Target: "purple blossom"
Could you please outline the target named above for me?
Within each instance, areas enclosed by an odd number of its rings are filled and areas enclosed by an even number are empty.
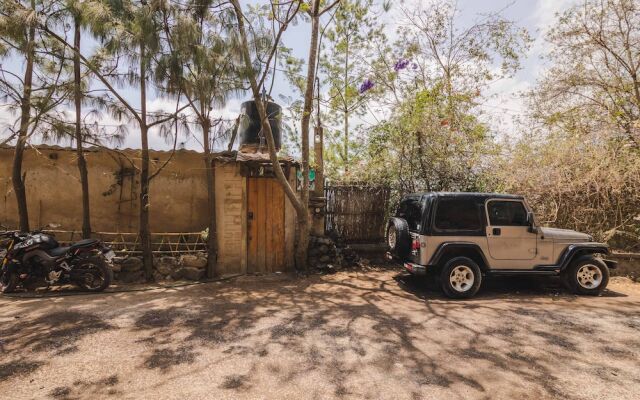
[[[367,91],[371,89],[374,85],[374,83],[370,80],[372,79],[367,78],[361,85],[359,89],[359,93],[362,94]]]
[[[418,64],[414,62],[413,64],[412,62],[412,69],[415,70],[418,68]]]
[[[394,68],[394,70],[397,72],[401,70],[406,68],[409,65],[410,61],[406,59],[400,59],[395,63]]]

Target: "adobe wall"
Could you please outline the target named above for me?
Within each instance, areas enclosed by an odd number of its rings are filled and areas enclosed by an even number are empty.
[[[30,148],[25,151],[23,170],[25,177],[30,224],[33,229],[52,223],[58,225],[60,230],[81,230],[81,191],[75,153],[72,149],[41,147],[37,149]],[[182,150],[175,153],[170,163],[152,180],[150,190],[150,224],[152,232],[197,232],[207,228],[207,206],[206,176],[202,154]],[[89,177],[92,227],[95,232],[134,232],[138,230],[139,173],[133,166],[140,166],[140,150],[127,150],[122,154],[103,150],[97,151],[93,150],[86,153]],[[11,180],[13,148],[0,148],[0,223],[6,226],[15,227],[18,221],[16,203]],[[156,170],[172,153],[151,151],[152,171]]]
[[[42,146],[37,149],[30,148],[25,151],[23,170],[26,174],[26,184],[30,223],[32,230],[53,223],[55,230],[80,231],[82,227],[81,191],[75,153],[72,149]],[[191,151],[176,151],[171,160],[151,182],[150,193],[150,227],[152,232],[200,232],[208,227],[206,176],[203,154]],[[141,164],[139,150],[127,150],[120,154],[112,151],[92,149],[86,152],[89,176],[92,231],[97,232],[138,232],[139,172],[134,166]],[[217,161],[214,163],[218,246],[217,272],[221,275],[247,273],[246,178],[241,175],[239,163]],[[13,148],[0,148],[0,223],[11,228],[17,227],[18,221],[16,202],[11,181]],[[293,268],[294,258],[295,210],[287,198],[285,202],[285,254],[287,268]],[[152,174],[170,157],[172,153],[151,151]],[[295,173],[290,173],[290,183],[295,186]]]

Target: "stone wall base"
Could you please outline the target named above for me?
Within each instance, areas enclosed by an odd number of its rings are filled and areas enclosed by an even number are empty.
[[[207,255],[203,252],[183,255],[177,257],[171,256],[164,256],[154,257],[154,267],[153,276],[155,281],[174,281],[183,279],[185,280],[198,281],[205,277],[207,262]],[[113,263],[114,278],[117,281],[125,283],[134,283],[141,282],[145,280],[142,257],[132,256],[116,258]]]

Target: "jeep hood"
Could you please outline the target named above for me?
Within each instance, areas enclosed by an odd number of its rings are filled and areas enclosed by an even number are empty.
[[[594,240],[590,235],[572,230],[564,229],[550,228],[544,227],[540,229],[545,238],[554,240],[555,241],[560,241],[567,242],[565,241],[580,242],[590,242]]]

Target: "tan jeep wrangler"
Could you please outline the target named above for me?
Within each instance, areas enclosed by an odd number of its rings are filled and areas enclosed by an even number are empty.
[[[401,260],[408,271],[416,275],[428,275],[432,272],[439,277],[442,288],[447,297],[464,298],[474,296],[480,287],[484,275],[561,275],[567,287],[578,294],[597,295],[607,286],[609,278],[609,268],[615,268],[615,262],[603,259],[601,255],[609,253],[608,245],[601,243],[595,243],[590,235],[570,230],[539,227],[530,208],[522,196],[484,193],[418,193],[404,196],[394,217],[389,220],[386,237],[390,255]]]

